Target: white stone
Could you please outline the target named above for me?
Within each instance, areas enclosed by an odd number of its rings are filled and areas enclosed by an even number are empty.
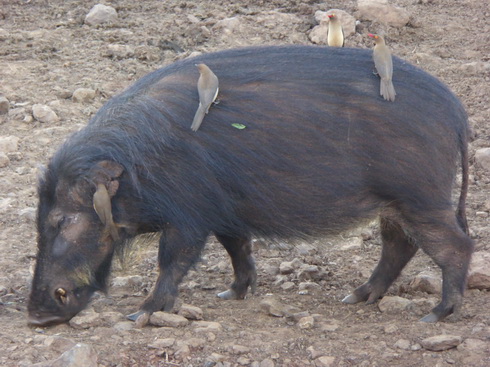
[[[450,335],[442,334],[444,335],[439,335],[431,337],[424,339],[420,342],[421,346],[425,349],[433,351],[441,351],[453,348],[458,346],[463,341],[461,336]]]
[[[239,17],[229,17],[218,21],[213,28],[217,30],[222,30],[223,33],[228,34],[232,34],[238,29],[239,29],[241,22]]]
[[[474,62],[466,63],[464,64],[459,66],[459,69],[465,73],[471,75],[479,75],[486,72],[490,71],[490,62],[486,62],[476,61],[478,62]]]
[[[488,348],[488,343],[489,342],[474,338],[469,338],[467,339],[466,339],[457,347],[458,351],[467,351],[471,353],[483,353],[481,352]]]
[[[324,24],[321,24],[316,26],[312,29],[308,35],[310,41],[316,44],[325,45],[327,44],[328,34],[328,26]]]
[[[351,237],[343,240],[341,245],[340,250],[345,251],[359,249],[363,246],[363,241],[362,237]]]
[[[273,360],[269,358],[268,358],[261,361],[259,367],[275,367],[275,364]]]
[[[483,149],[478,149],[475,153],[475,162],[478,166],[486,171],[490,172],[490,148],[481,148]]]
[[[191,324],[195,329],[196,332],[207,332],[220,331],[222,330],[222,326],[219,322],[205,321],[195,321]]]
[[[178,327],[182,327],[186,326],[189,322],[186,318],[179,315],[169,313],[165,312],[156,312],[151,315],[150,320],[150,324],[157,326]]]
[[[396,313],[407,309],[412,303],[410,300],[397,296],[384,296],[378,304],[378,308],[379,308],[381,312]]]
[[[117,277],[113,278],[111,283],[112,287],[117,288],[121,288],[125,290],[129,290],[136,289],[142,286],[143,282],[143,277],[141,276],[120,276],[122,277]]]
[[[149,348],[158,349],[163,349],[168,348],[174,345],[175,343],[175,338],[165,338],[161,339],[157,339],[153,342],[149,344],[148,345]]]
[[[18,213],[19,217],[24,218],[28,221],[33,222],[35,221],[37,214],[37,208],[33,207],[27,207],[27,208],[20,209]],[[0,163],[1,161],[1,154],[3,153],[0,153]],[[1,162],[0,165],[1,167]]]
[[[422,272],[416,275],[409,285],[412,290],[425,292],[431,294],[440,294],[442,290],[442,282],[441,277],[429,272]]]
[[[333,332],[339,329],[340,326],[339,325],[336,321],[332,320],[330,320],[328,321],[322,322],[320,325],[320,329],[325,332]]]
[[[73,92],[72,99],[75,102],[82,103],[86,103],[92,101],[95,97],[95,92],[93,89],[87,88],[78,88]]]
[[[374,21],[395,27],[400,28],[406,25],[410,19],[410,15],[405,9],[398,7],[389,4],[388,0],[358,0],[358,8],[361,18],[367,20]]]
[[[10,160],[7,155],[3,152],[0,152],[0,168],[2,168],[6,167],[10,164]]]
[[[58,122],[59,118],[55,112],[48,106],[47,105],[35,104],[32,108],[33,115],[35,119],[43,123],[51,123]]]
[[[317,358],[325,355],[325,351],[316,349],[315,347],[311,346],[307,348],[306,351],[309,352],[311,360],[312,359],[317,359]]]
[[[299,268],[302,264],[302,262],[297,258],[294,259],[294,260],[287,262],[282,262],[279,267],[279,270],[281,274],[291,274],[295,269]]]
[[[116,10],[112,7],[101,4],[96,4],[85,17],[85,24],[93,26],[102,24],[115,22],[117,19],[117,14]]]
[[[298,279],[303,282],[303,281],[307,281],[313,279],[318,275],[320,270],[318,266],[314,265],[306,264],[302,264],[298,271]]]
[[[186,319],[193,320],[202,320],[203,318],[203,312],[201,308],[194,306],[186,304],[183,304],[180,309],[178,313],[181,316],[185,317]]]
[[[288,317],[300,311],[294,307],[289,305],[285,305],[280,302],[276,299],[272,297],[268,297],[260,302],[260,309],[263,313],[277,317]]]
[[[111,58],[118,60],[130,58],[135,56],[135,48],[129,45],[117,44],[111,44],[107,46],[107,48],[103,54],[103,56]]]
[[[312,329],[315,325],[315,321],[313,316],[308,316],[301,318],[298,322],[298,327],[301,329]]]
[[[411,347],[410,341],[405,339],[399,339],[394,345],[394,347],[404,350],[410,350],[410,345]]]
[[[334,366],[335,361],[335,357],[333,356],[321,356],[314,361],[315,366],[318,367],[327,367]]]
[[[18,137],[14,136],[0,136],[0,152],[8,153],[17,152],[18,150],[18,144],[20,139]]]
[[[182,360],[187,358],[190,354],[190,349],[188,345],[183,345],[175,351],[175,356],[180,359]]]
[[[54,335],[56,336],[48,336],[44,341],[44,345],[50,349],[52,351],[54,351],[58,353],[62,353],[75,346],[76,343],[73,340],[59,336]]]
[[[85,344],[79,343],[72,348],[65,352],[58,358],[54,360],[46,362],[43,362],[32,365],[32,367],[98,367],[97,360],[98,358],[96,353],[92,346]]]
[[[234,344],[231,348],[232,353],[237,355],[241,354],[245,354],[250,352],[251,349],[248,347],[240,345]]]
[[[126,331],[131,330],[135,328],[135,323],[131,321],[121,321],[114,324],[113,328],[118,331]]]
[[[100,324],[99,314],[95,312],[92,310],[86,310],[73,317],[69,322],[70,326],[71,326],[76,329],[87,329],[89,328]]]
[[[472,260],[470,265],[470,269],[468,279],[468,288],[481,289],[490,289],[490,254],[482,252],[477,252],[473,254]]]
[[[9,100],[5,97],[4,96],[0,96],[0,115],[5,114],[7,114],[9,110],[10,106]]]
[[[316,290],[321,289],[321,287],[318,283],[312,282],[301,282],[298,287],[299,290]]]

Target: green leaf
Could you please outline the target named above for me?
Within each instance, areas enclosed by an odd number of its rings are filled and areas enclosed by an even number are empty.
[[[234,123],[230,125],[233,126],[233,127],[241,130],[246,128],[246,126],[242,124],[238,123]]]

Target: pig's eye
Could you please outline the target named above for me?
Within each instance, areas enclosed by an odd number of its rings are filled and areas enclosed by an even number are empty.
[[[67,220],[66,222],[66,218],[65,216],[61,216],[58,221],[57,224],[57,228],[60,229],[65,223],[66,225]]]
[[[55,296],[58,301],[62,304],[66,304],[67,298],[67,293],[65,289],[60,287],[55,290]]]

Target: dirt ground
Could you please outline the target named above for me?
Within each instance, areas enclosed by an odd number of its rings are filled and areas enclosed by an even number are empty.
[[[205,321],[219,322],[220,327],[203,331],[193,326],[134,329],[126,323],[124,315],[135,311],[156,279],[156,244],[151,243],[134,252],[124,267],[116,265],[112,277],[132,277],[137,286],[114,286],[108,295],[96,296],[90,308],[99,316],[88,328],[75,328],[67,324],[49,328],[27,327],[26,307],[36,250],[35,212],[37,203],[36,185],[39,169],[69,134],[81,128],[106,101],[145,74],[198,51],[202,53],[249,45],[311,44],[306,34],[315,26],[314,11],[339,8],[357,16],[356,1],[242,0],[231,2],[220,0],[104,1],[117,10],[118,20],[112,25],[93,27],[83,24],[85,15],[98,2],[77,0],[2,0],[0,8],[0,93],[10,101],[10,113],[0,116],[0,136],[20,138],[18,150],[8,153],[10,163],[0,171],[0,366],[25,366],[58,358],[73,342],[93,346],[101,366],[292,366],[490,366],[490,295],[488,291],[467,290],[462,319],[430,324],[417,322],[440,296],[412,290],[406,285],[420,272],[430,270],[440,274],[436,265],[423,253],[419,252],[387,294],[417,301],[417,306],[401,312],[381,312],[377,305],[345,305],[339,301],[367,279],[380,255],[380,239],[376,226],[362,229],[362,244],[350,246],[348,235],[298,245],[254,243],[259,278],[257,294],[242,301],[222,301],[215,296],[231,282],[232,271],[225,251],[212,239],[196,268],[190,272],[181,286],[180,301],[202,308]],[[346,47],[373,47],[366,33],[384,31],[394,54],[415,64],[443,80],[465,103],[474,133],[469,152],[490,146],[490,30],[488,2],[479,0],[396,0],[391,2],[406,9],[411,15],[410,23],[400,29],[366,21],[359,21],[356,34],[346,39]],[[467,213],[477,252],[490,252],[490,231],[489,221],[490,174],[475,166],[472,158]],[[261,311],[260,302],[271,297],[314,318],[313,326],[285,317],[275,317]],[[458,347],[440,352],[429,351],[419,346],[422,339],[441,334],[459,335],[463,341]],[[295,260],[298,264],[317,265],[320,274],[302,289],[299,284],[309,279],[303,273],[279,274],[279,264]],[[33,104],[47,104],[59,115],[59,122],[41,123],[31,118]],[[84,103],[74,102],[71,97],[74,90],[81,87],[96,90],[95,99]],[[240,24],[234,28],[218,21],[237,16]],[[153,345],[157,339],[167,339],[167,344]]]

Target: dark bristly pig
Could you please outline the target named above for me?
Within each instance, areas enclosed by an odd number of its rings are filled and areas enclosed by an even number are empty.
[[[231,256],[235,279],[230,288],[219,295],[226,299],[242,299],[256,283],[256,273],[250,238],[257,236],[273,239],[309,239],[333,234],[379,216],[382,242],[382,256],[371,277],[343,301],[373,303],[380,298],[420,247],[442,270],[443,284],[442,301],[422,320],[435,322],[460,309],[473,245],[469,237],[464,202],[468,186],[467,118],[462,104],[444,84],[419,69],[395,57],[397,101],[389,104],[378,97],[379,78],[372,74],[372,51],[359,49],[286,46],[228,50],[179,61],[145,76],[106,104],[83,129],[70,137],[51,159],[39,183],[38,256],[28,308],[30,324],[45,325],[67,321],[85,307],[94,291],[105,290],[114,253],[138,235],[147,232],[161,232],[158,257],[160,273],[152,292],[132,318],[172,308],[181,281],[191,266],[197,261],[209,235],[214,234]],[[197,133],[189,129],[199,100],[196,84],[199,76],[195,63],[205,63],[220,75],[220,104],[212,108]],[[463,178],[455,205],[450,197],[460,165]]]

